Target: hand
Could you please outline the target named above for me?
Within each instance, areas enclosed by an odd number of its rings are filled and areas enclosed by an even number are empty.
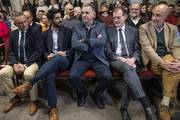
[[[126,59],[127,61],[126,62],[129,66],[134,67],[136,67],[135,61],[137,60],[133,57],[132,58],[128,58]]]
[[[60,52],[56,52],[61,56],[64,56],[65,58],[66,54],[66,51],[58,51]]]
[[[164,61],[165,60],[161,61],[160,65],[162,68],[166,70],[174,73],[176,70],[175,71],[175,67],[173,63],[174,62]]]
[[[123,62],[126,62],[127,60],[127,59],[123,57],[119,57],[115,59],[119,60]]]
[[[52,59],[54,56],[53,52],[52,54],[51,52],[47,57],[48,60]]]
[[[176,73],[180,72],[180,65],[179,61],[169,61],[171,62],[167,62],[170,64],[169,69],[170,69],[172,73]]]

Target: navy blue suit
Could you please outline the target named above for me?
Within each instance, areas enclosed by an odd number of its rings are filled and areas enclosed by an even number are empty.
[[[31,81],[32,86],[33,85],[40,80],[42,80],[45,76],[46,78],[45,85],[47,96],[48,101],[48,105],[51,107],[55,107],[57,103],[56,92],[56,86],[55,82],[56,80],[56,76],[55,72],[60,71],[62,71],[68,68],[70,65],[73,54],[73,50],[71,48],[71,37],[72,33],[71,30],[63,26],[62,25],[59,29],[58,34],[58,39],[57,43],[58,49],[57,51],[66,51],[67,56],[55,55],[52,59],[48,60],[47,59],[47,56],[51,53],[53,53],[53,39],[52,30],[50,29],[42,33],[43,38],[44,42],[44,57],[45,57],[47,61],[42,65],[42,66],[39,71],[36,75]]]

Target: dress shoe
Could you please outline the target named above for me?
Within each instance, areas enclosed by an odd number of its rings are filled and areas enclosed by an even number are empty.
[[[149,107],[145,108],[145,110],[146,120],[157,120],[157,117],[155,113],[152,109],[151,107]]]
[[[25,83],[23,83],[23,84],[19,86],[14,89],[13,90],[14,93],[18,95],[20,94],[24,94],[24,93],[29,91],[32,87],[31,83],[27,82]]]
[[[120,109],[121,114],[122,116],[122,120],[131,120],[131,118],[129,114],[127,109]]]
[[[159,116],[160,120],[171,120],[169,109],[169,107],[161,104],[159,106]]]
[[[3,112],[6,113],[10,111],[19,101],[20,103],[20,98],[19,97],[15,97],[10,101],[9,102],[3,109]]]
[[[49,114],[49,120],[59,120],[58,111],[58,109],[56,108],[51,108]]]
[[[95,94],[90,92],[90,94],[97,107],[100,109],[104,109],[105,107],[105,105],[103,97],[99,96],[101,95],[97,95]]]
[[[36,101],[31,101],[29,107],[29,113],[31,116],[35,114],[38,109],[38,107]]]
[[[86,95],[77,95],[77,105],[78,107],[82,107],[86,102]]]

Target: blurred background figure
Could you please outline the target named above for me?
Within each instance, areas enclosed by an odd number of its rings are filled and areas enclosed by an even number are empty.
[[[129,7],[130,13],[129,11],[129,16],[127,20],[127,23],[131,26],[138,28],[138,27],[146,22],[146,21],[143,20],[140,13],[141,13],[141,4],[136,2],[135,3],[131,3]]]
[[[22,11],[29,10],[30,10],[33,15],[33,18],[36,19],[36,7],[35,7],[31,4],[29,0],[24,0],[24,3],[22,7]]]
[[[36,16],[40,9],[41,10],[42,10],[46,12],[47,13],[48,12],[48,8],[45,4],[44,0],[39,0],[38,3],[37,9],[36,12]]]
[[[106,25],[108,26],[112,26],[113,24],[113,18],[111,14],[110,16],[108,4],[106,2],[102,2],[104,3],[101,3],[99,15],[98,13],[98,19]]]
[[[49,27],[49,22],[47,17],[45,13],[44,16],[43,14],[40,20],[40,24],[42,27],[42,32],[46,31]]]
[[[63,20],[70,19],[73,17],[74,17],[74,8],[72,4],[70,3],[69,3],[65,6],[65,10],[64,8],[65,12],[64,10],[65,14]]]
[[[79,21],[81,18],[81,7],[75,7],[74,10],[74,15]]]
[[[59,5],[57,4],[57,0],[50,0],[49,10],[50,9],[52,8],[59,9]]]

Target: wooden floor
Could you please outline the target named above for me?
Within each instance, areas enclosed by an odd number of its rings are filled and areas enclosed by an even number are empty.
[[[76,102],[72,99],[68,93],[64,92],[58,92],[58,102],[59,114],[60,120],[122,120],[121,117],[119,110],[120,103],[118,102],[111,102],[107,103],[106,108],[103,110],[98,109],[95,105],[91,98],[91,97],[88,96],[87,101],[85,106],[81,107],[82,108],[77,107]],[[2,112],[3,107],[9,98],[2,96],[0,96],[0,120],[49,120],[48,115],[48,110],[44,103],[40,103],[39,105],[40,107],[36,114],[34,116],[30,116],[28,113],[28,104],[29,100],[26,99],[16,106],[16,107],[6,114]],[[144,113],[144,112],[139,102],[137,101],[132,101],[129,108],[129,111],[132,117],[132,120],[145,120]]]

